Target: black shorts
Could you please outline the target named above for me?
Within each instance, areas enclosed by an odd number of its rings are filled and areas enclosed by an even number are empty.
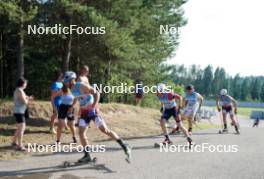
[[[98,113],[96,112],[95,114],[91,115],[85,114],[87,113],[82,113],[80,118],[82,119],[88,124],[92,121],[96,121],[94,120],[98,117]]]
[[[178,112],[176,108],[177,107],[174,107],[170,109],[165,109],[164,113],[163,113],[161,118],[164,119],[168,120],[171,116],[173,116],[175,120],[176,119],[178,121],[179,121],[178,118]]]
[[[71,113],[68,113],[68,111],[71,106],[72,105],[68,105],[62,104],[59,106],[58,113],[58,119],[65,120],[66,118],[70,121],[74,120],[74,114],[73,110]]]
[[[18,123],[25,123],[26,121],[26,119],[25,114],[17,113],[14,114],[17,124]]]
[[[101,127],[102,126],[106,125],[102,117],[99,116],[97,112],[91,112],[90,114],[88,113],[82,112],[81,117],[79,123],[79,127],[87,127],[91,121],[94,121],[97,128]]]
[[[232,114],[233,113],[233,109],[232,106],[222,106],[222,110],[224,113],[228,113]]]

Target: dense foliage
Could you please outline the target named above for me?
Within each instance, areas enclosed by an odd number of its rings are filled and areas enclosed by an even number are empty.
[[[203,69],[199,66],[193,65],[189,67],[185,67],[184,65],[176,65],[174,66],[168,66],[164,67],[167,72],[168,78],[172,79],[174,83],[181,85],[185,85],[191,83],[195,86],[196,90],[208,98],[213,98],[218,95],[221,89],[224,88],[228,89],[229,94],[233,96],[237,99],[243,101],[264,101],[264,76],[253,76],[243,77],[238,74],[233,77],[228,74],[224,69],[219,67],[214,70],[212,66],[208,66]]]
[[[90,69],[90,83],[107,85],[116,85],[122,83],[133,85],[138,81],[142,81],[144,85],[152,85],[162,82],[170,83],[181,94],[183,90],[183,85],[193,83],[198,91],[208,97],[212,97],[223,87],[228,88],[235,97],[244,100],[264,100],[263,77],[249,77],[243,78],[238,75],[233,78],[228,76],[224,69],[218,68],[213,72],[211,65],[204,69],[194,66],[188,69],[183,66],[164,65],[166,60],[175,55],[179,40],[179,34],[160,34],[160,25],[168,25],[172,27],[179,28],[187,24],[182,6],[186,1],[182,0],[83,0],[0,0],[0,7],[0,94],[1,98],[11,98],[17,77],[23,76],[29,80],[28,93],[35,95],[37,99],[48,99],[50,94],[50,86],[56,77],[54,73],[59,69],[63,71],[70,70],[79,72],[81,65],[88,65]],[[54,35],[50,34],[36,35],[26,33],[27,25],[35,25],[45,27],[53,27],[56,23],[66,27],[72,24],[82,27],[92,26],[97,27],[105,27],[107,33],[98,35],[79,35],[75,33],[66,35]],[[115,102],[134,103],[134,94],[102,94],[102,101],[107,102]],[[144,106],[152,106],[157,101],[155,95],[147,94],[143,102]]]
[[[1,97],[10,97],[13,91],[16,79],[20,76],[25,76],[29,81],[28,93],[33,93],[38,99],[47,99],[50,93],[50,83],[55,80],[54,72],[58,69],[79,71],[81,66],[85,64],[90,67],[90,81],[93,83],[109,84],[124,81],[131,84],[135,84],[135,81],[139,80],[143,81],[145,85],[156,84],[162,77],[160,70],[160,65],[169,57],[173,55],[178,44],[178,34],[160,34],[159,26],[164,24],[178,28],[186,24],[183,14],[182,6],[186,0],[136,0],[132,1],[126,0],[41,0],[1,0],[0,5],[0,48],[1,70]],[[47,26],[54,26],[54,24],[62,24],[62,26],[68,26],[72,24],[84,27],[91,26],[95,27],[102,26],[106,28],[106,33],[102,35],[80,35],[76,34],[68,35],[27,35],[26,30],[28,25]],[[104,95],[104,100],[129,102],[130,98]]]

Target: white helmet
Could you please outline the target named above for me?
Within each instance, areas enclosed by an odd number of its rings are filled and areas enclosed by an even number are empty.
[[[166,89],[167,89],[165,84],[161,83],[159,84],[158,84],[157,88],[157,92],[162,93],[166,91]]]
[[[66,73],[65,71],[64,78],[64,82],[66,83],[73,79],[76,79],[77,77],[76,73],[72,71],[67,71]]]
[[[228,92],[227,89],[223,89],[220,91],[220,95],[227,95]]]

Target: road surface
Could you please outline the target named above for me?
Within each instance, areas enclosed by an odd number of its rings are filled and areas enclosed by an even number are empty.
[[[98,157],[98,163],[93,166],[87,165],[65,169],[60,167],[63,161],[68,160],[76,160],[83,155],[78,153],[54,154],[52,155],[31,157],[13,161],[4,161],[0,162],[0,176],[7,178],[35,178],[39,179],[46,178],[71,178],[75,179],[79,178],[98,179],[104,178],[111,179],[171,179],[180,178],[193,179],[232,179],[236,178],[243,179],[264,179],[264,171],[263,167],[264,163],[264,127],[252,128],[248,120],[241,120],[241,135],[231,134],[235,131],[230,128],[230,134],[218,134],[218,129],[202,130],[193,134],[193,138],[197,146],[204,144],[214,145],[237,146],[237,152],[211,152],[207,150],[203,152],[185,152],[181,151],[161,152],[159,148],[154,148],[153,143],[163,141],[162,136],[157,136],[145,138],[132,139],[127,141],[133,148],[133,159],[132,164],[128,164],[124,159],[124,155],[117,144],[113,142],[104,142],[100,144],[106,144],[107,148],[106,153],[97,153],[93,155]],[[185,144],[185,138],[180,135],[178,136],[173,136],[172,139],[175,145],[180,144]]]

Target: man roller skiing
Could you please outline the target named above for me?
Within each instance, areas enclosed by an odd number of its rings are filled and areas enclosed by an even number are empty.
[[[227,133],[228,131],[227,126],[227,122],[226,117],[227,119],[227,114],[229,114],[232,121],[232,123],[235,128],[237,134],[239,134],[240,133],[238,125],[238,121],[235,118],[236,113],[237,115],[237,103],[234,99],[233,97],[229,96],[226,89],[222,89],[219,96],[217,96],[216,101],[217,108],[220,113],[222,109],[222,113],[223,119],[224,127],[222,131],[223,133]],[[220,107],[221,105],[222,107],[222,108]]]
[[[157,95],[161,103],[161,110],[162,114],[161,118],[160,123],[165,139],[162,143],[163,145],[166,144],[172,144],[172,143],[169,137],[166,123],[169,119],[172,115],[173,116],[176,122],[177,127],[187,136],[187,140],[190,146],[191,144],[192,146],[192,140],[189,135],[187,131],[183,125],[180,118],[179,109],[181,108],[181,104],[182,98],[181,96],[175,93],[171,92],[167,89],[165,84],[159,84],[157,88]],[[180,101],[179,102],[179,104],[177,106],[176,100]]]
[[[99,92],[98,92],[88,84],[86,84],[82,82],[76,82],[76,74],[73,72],[69,71],[65,73],[64,78],[64,84],[70,88],[75,98],[73,107],[77,100],[79,101],[80,109],[79,131],[80,139],[82,146],[85,147],[89,144],[88,143],[86,135],[87,128],[90,122],[94,121],[99,130],[113,139],[121,146],[127,156],[126,160],[129,162],[131,157],[131,150],[116,133],[108,128],[104,120],[99,114],[99,102],[100,96]],[[90,162],[92,159],[89,152],[86,149],[84,152],[84,156],[80,159],[77,161],[82,163],[85,162]],[[72,106],[70,110],[74,109],[73,108]]]
[[[203,100],[203,98],[199,93],[195,92],[194,87],[193,85],[188,85],[186,88],[186,92],[184,98],[184,106],[185,104],[184,113],[184,117],[188,120],[188,124],[189,126],[188,131],[191,136],[192,133],[192,124],[194,120],[196,113],[200,110]]]

